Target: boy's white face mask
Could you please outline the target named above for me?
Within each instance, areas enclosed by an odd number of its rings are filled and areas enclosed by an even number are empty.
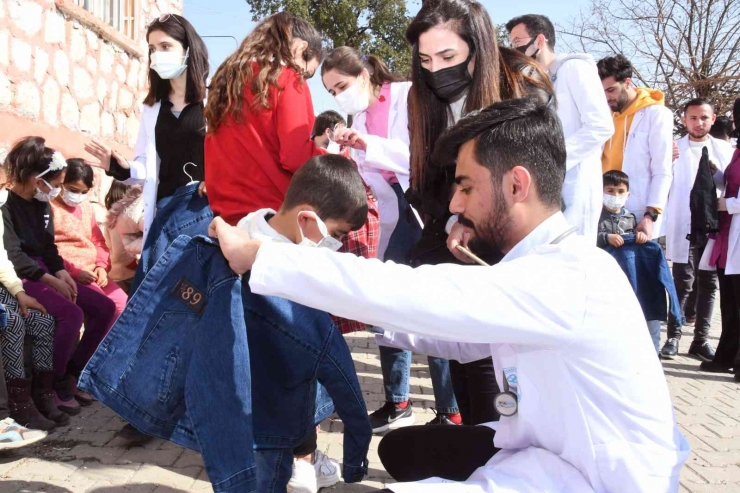
[[[629,194],[625,194],[620,196],[615,195],[603,194],[603,202],[606,207],[611,210],[621,210],[625,206],[627,201],[629,197]]]
[[[332,237],[328,233],[328,229],[326,225],[318,216],[314,211],[301,211],[298,215],[300,220],[300,215],[306,215],[314,218],[322,235],[322,239],[318,243],[306,237],[305,236],[300,226],[300,221],[298,225],[301,237],[301,240],[298,244],[302,246],[317,247],[324,247],[336,252],[342,247],[342,242]]]

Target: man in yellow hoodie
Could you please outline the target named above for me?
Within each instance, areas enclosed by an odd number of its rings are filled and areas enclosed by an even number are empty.
[[[661,215],[665,207],[672,180],[673,116],[664,103],[664,96],[662,91],[635,87],[632,78],[634,69],[629,60],[622,54],[600,60],[597,65],[609,106],[613,113],[615,131],[611,139],[605,144],[602,159],[602,171],[619,170],[625,172],[630,178],[630,197],[626,206],[640,221],[636,230],[645,232],[650,239],[663,236],[665,232]]]

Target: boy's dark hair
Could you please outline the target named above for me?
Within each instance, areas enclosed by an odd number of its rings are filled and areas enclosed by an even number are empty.
[[[516,17],[506,23],[506,28],[509,33],[519,24],[524,24],[524,25],[530,37],[534,39],[541,34],[546,38],[549,47],[554,50],[556,42],[555,28],[549,18],[543,15],[529,14]]]
[[[696,106],[702,106],[706,105],[710,107],[714,112],[714,106],[707,100],[703,98],[694,98],[689,101],[684,105],[683,112],[685,114],[689,108]]]
[[[603,186],[613,186],[626,185],[628,192],[630,187],[629,182],[629,178],[627,174],[621,171],[617,170],[612,170],[603,174]]]
[[[475,158],[480,165],[488,169],[495,186],[501,186],[503,175],[518,165],[528,170],[538,191],[539,199],[544,205],[560,208],[562,191],[566,168],[566,151],[561,123],[554,110],[535,96],[519,99],[512,99],[496,103],[482,110],[471,113],[445,132],[437,144],[432,158],[434,165],[447,167],[456,161],[460,149],[466,142],[475,141]]]
[[[597,66],[599,75],[602,81],[603,80],[609,77],[613,76],[617,82],[623,82],[628,78],[632,78],[633,76],[634,68],[630,61],[624,55],[620,54],[612,57],[606,57],[598,61]]]
[[[105,198],[105,206],[107,210],[110,210],[114,204],[124,198],[125,195],[131,187],[122,183],[118,181],[114,180],[111,185],[109,190]]]
[[[733,132],[733,125],[732,121],[729,117],[725,116],[717,116],[715,123],[711,127],[709,134],[714,138],[722,140],[728,140],[732,136]]]
[[[338,112],[331,110],[323,112],[317,116],[314,125],[311,136],[312,139],[323,134],[327,128],[335,129],[334,128],[337,124],[342,123],[346,125],[346,121]]]
[[[79,158],[72,158],[67,160],[67,170],[64,180],[64,184],[73,182],[82,181],[90,190],[93,186],[94,182],[94,174],[93,170],[89,165],[85,164],[84,160]]]
[[[314,208],[318,216],[323,220],[345,221],[350,224],[353,231],[360,229],[367,221],[368,210],[366,189],[357,168],[351,160],[339,155],[329,154],[314,157],[299,169],[293,177],[289,186],[281,209],[288,210],[303,205],[309,205]]]

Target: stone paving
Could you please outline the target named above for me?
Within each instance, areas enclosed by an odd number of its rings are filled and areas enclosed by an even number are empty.
[[[73,419],[71,426],[59,429],[39,444],[12,452],[0,453],[0,493],[80,493],[85,492],[104,493],[125,492],[146,493],[203,492],[212,491],[199,455],[169,443],[157,440],[142,447],[129,447],[116,435],[125,423],[110,410],[96,403]],[[663,366],[674,400],[677,418],[683,432],[692,445],[693,453],[682,473],[681,492],[698,493],[740,493],[740,384],[734,382],[731,375],[710,375],[697,372],[698,362],[687,357],[680,357],[673,361],[664,361]],[[373,410],[383,404],[382,380],[375,342],[368,333],[347,335],[369,410]],[[419,425],[433,419],[434,400],[425,357],[415,357],[411,381],[416,420]],[[392,481],[380,464],[377,455],[378,437],[374,437],[369,455],[370,469],[368,480],[358,485],[341,484],[322,491],[344,493],[375,492]],[[323,423],[319,439],[320,449],[334,458],[342,459],[342,423],[337,421]],[[716,345],[720,324],[717,309],[712,332],[712,343]],[[691,336],[686,332],[681,350],[687,351]]]

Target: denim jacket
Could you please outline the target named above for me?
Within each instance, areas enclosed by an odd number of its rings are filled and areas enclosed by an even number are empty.
[[[350,351],[343,337],[327,313],[303,306],[281,298],[251,294],[248,283],[249,274],[245,274],[242,285],[243,300],[251,360],[254,405],[255,441],[257,448],[294,448],[302,443],[322,414],[327,415],[329,401],[321,398],[323,386],[331,398],[344,426],[343,478],[348,483],[361,481],[367,471],[367,453],[372,435],[372,430]]]
[[[217,244],[208,238],[182,236],[176,239],[149,271],[124,311],[83,371],[78,384],[141,431],[201,452],[215,492],[239,493],[256,491],[256,470],[253,444],[249,355],[241,293],[242,281],[229,267]]]
[[[207,229],[214,215],[205,196],[201,197],[198,193],[199,182],[179,188],[172,196],[162,199],[157,203],[156,214],[150,227],[143,247],[141,256],[131,288],[131,293],[135,292],[144,277],[174,240],[181,235],[192,237],[199,235],[207,235]]]
[[[610,246],[605,249],[614,257],[627,276],[633,288],[643,310],[646,320],[655,320],[666,321],[668,309],[665,293],[670,300],[670,313],[682,326],[683,320],[673,278],[660,245],[654,241],[649,241],[644,244],[636,244],[634,235],[623,236],[625,242],[622,247],[617,248]]]

